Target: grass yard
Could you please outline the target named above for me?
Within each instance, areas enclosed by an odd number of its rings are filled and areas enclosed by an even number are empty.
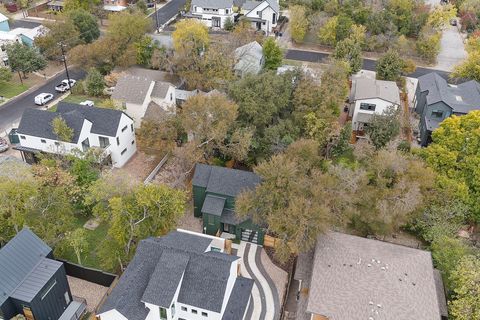
[[[107,225],[105,223],[101,223],[94,231],[86,230],[87,234],[87,240],[89,244],[87,252],[82,255],[82,266],[90,267],[98,269],[102,269],[99,263],[100,259],[97,256],[97,248],[99,248],[101,243],[106,236],[108,229]],[[70,261],[74,263],[78,263],[77,258],[74,251],[71,247],[66,246],[61,252],[55,253],[57,257]],[[89,219],[89,218],[82,216],[76,216],[76,228],[83,228],[83,226]]]
[[[95,106],[102,106],[102,105],[105,100],[104,98],[92,97],[85,95],[81,95],[69,94],[63,101],[65,102],[74,103],[78,104],[86,100],[90,100],[94,102]]]
[[[7,98],[11,98],[16,96],[20,94],[28,89],[27,85],[18,84],[11,82],[8,82],[4,83],[0,83],[0,96],[6,97]]]

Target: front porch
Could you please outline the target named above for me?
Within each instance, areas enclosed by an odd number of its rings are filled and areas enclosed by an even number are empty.
[[[59,320],[76,320],[81,319],[81,318],[85,312],[87,307],[86,300],[82,298],[79,298],[74,296],[72,301],[68,306],[60,317]]]

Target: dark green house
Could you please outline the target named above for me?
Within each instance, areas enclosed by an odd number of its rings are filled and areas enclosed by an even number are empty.
[[[223,232],[234,234],[237,239],[250,242],[257,243],[262,245],[264,240],[264,234],[263,230],[254,224],[249,218],[241,219],[236,215],[234,210],[235,204],[235,197],[245,190],[254,189],[256,185],[260,183],[260,177],[252,172],[201,164],[196,164],[193,180],[194,216],[203,218],[203,227],[204,233],[211,235],[216,235]]]

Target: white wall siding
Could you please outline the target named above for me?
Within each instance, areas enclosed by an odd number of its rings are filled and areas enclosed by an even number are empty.
[[[131,126],[133,122],[129,117],[124,114],[122,114],[117,131],[117,134],[113,141],[110,141],[110,145],[109,150],[111,151],[112,163],[114,167],[122,167],[133,155],[136,151],[136,142],[134,129],[132,132]],[[122,133],[122,129],[126,126],[127,128]],[[122,151],[126,149],[125,153],[122,155]],[[119,141],[119,144],[117,144],[117,136]]]
[[[101,320],[129,320],[116,310],[109,310],[109,311],[102,313],[98,315],[100,319]]]
[[[393,103],[379,98],[374,98],[372,99],[364,99],[355,101],[353,114],[352,121],[352,126],[353,130],[359,130],[359,123],[357,120],[359,112],[360,113],[368,114],[371,115],[375,113],[378,114],[382,114],[386,109],[387,111],[388,107],[394,105]],[[365,110],[360,110],[360,106],[362,103],[375,104],[375,111]],[[395,108],[398,108],[398,105],[395,105]]]

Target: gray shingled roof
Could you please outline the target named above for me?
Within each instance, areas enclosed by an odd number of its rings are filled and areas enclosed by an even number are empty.
[[[192,0],[191,4],[193,9],[193,6],[197,6],[203,8],[211,8],[218,9],[231,8],[233,5],[233,0]]]
[[[153,81],[149,78],[140,76],[124,75],[118,80],[112,95],[112,99],[124,101],[128,103],[139,104],[143,104],[143,103],[147,96],[148,91]]]
[[[211,195],[207,195],[205,198],[201,211],[203,213],[212,214],[217,216],[221,216],[224,208],[226,199],[222,197],[219,197]]]
[[[196,186],[205,187],[207,192],[217,193],[218,194],[235,197],[244,190],[254,189],[260,182],[260,177],[252,172],[202,164],[196,164],[194,176],[192,182],[192,184]]]
[[[115,137],[117,132],[120,120],[123,113],[122,111],[110,109],[85,106],[82,105],[60,102],[57,107],[57,112],[52,112],[44,110],[30,109],[26,109],[23,114],[17,132],[20,134],[24,134],[47,139],[58,140],[57,136],[53,131],[52,122],[54,118],[59,117],[63,118],[68,126],[73,129],[74,134],[72,140],[73,143],[78,143],[78,141],[83,125],[85,119],[92,123],[91,133]]]
[[[165,98],[169,88],[170,88],[171,84],[166,82],[158,81],[157,82],[156,81],[152,90],[151,97],[155,97],[164,99]]]
[[[156,122],[161,122],[166,120],[171,115],[166,111],[159,105],[153,101],[151,101],[148,105],[144,115],[142,119],[143,119]]]
[[[134,257],[121,277],[118,283],[100,310],[100,313],[115,309],[130,320],[144,320],[148,312],[141,300],[144,296],[150,300],[157,300],[163,303],[171,296],[171,291],[174,286],[174,282],[169,282],[168,278],[178,279],[179,273],[175,266],[180,269],[184,269],[183,279],[178,298],[179,302],[220,313],[230,271],[231,263],[239,257],[215,252],[205,252],[212,241],[208,238],[178,231],[174,231],[161,238],[151,238],[143,240],[139,243]],[[167,292],[163,293],[165,284],[168,288]],[[169,263],[164,267],[167,259]]]
[[[418,78],[418,85],[421,92],[428,91],[427,98],[427,105],[431,105],[441,101],[443,102],[452,108],[454,113],[460,113],[465,114],[472,110],[480,109],[480,83],[473,80],[457,85],[449,85],[446,80],[441,77],[436,73],[429,73]]]
[[[332,320],[364,320],[369,318],[387,320],[415,320],[419,319],[430,320],[441,320],[440,308],[434,276],[432,261],[430,252],[410,248],[380,241],[363,238],[345,234],[332,232],[318,237],[314,260],[309,294],[307,312],[322,315]]]
[[[252,279],[248,279],[243,277],[238,277],[232,290],[232,292],[223,315],[222,320],[236,320],[243,319],[248,303],[250,299],[252,289],[254,282]]]
[[[21,283],[27,278],[28,274],[34,270],[36,266],[53,252],[41,239],[28,229],[24,228],[0,250],[0,306],[4,303]],[[42,288],[36,288],[39,290]]]
[[[387,81],[372,79],[363,77],[355,80],[352,86],[352,97],[353,101],[367,99],[375,98],[379,98],[384,100],[395,104],[400,105],[400,99],[399,90],[395,82],[391,81]]]
[[[264,1],[251,1],[247,0],[242,6],[242,9],[246,10],[251,11],[254,9]],[[279,3],[275,0],[265,0],[270,6],[278,15],[279,12]]]
[[[180,282],[189,261],[189,255],[184,253],[165,250],[161,255],[156,267],[150,278],[148,285],[142,297],[142,301],[166,308],[170,307]]]

